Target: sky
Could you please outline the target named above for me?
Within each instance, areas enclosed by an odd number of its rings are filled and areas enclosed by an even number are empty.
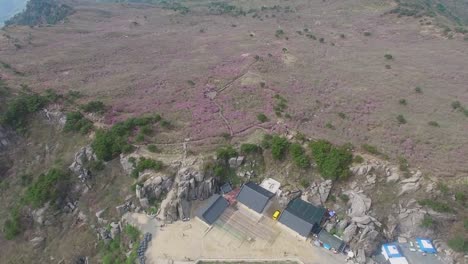
[[[3,22],[14,15],[22,10],[25,6],[27,2],[27,0],[0,0],[0,26],[3,25]]]

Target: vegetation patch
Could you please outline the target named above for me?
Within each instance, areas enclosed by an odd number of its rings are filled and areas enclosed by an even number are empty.
[[[60,194],[65,192],[65,188],[61,188],[65,184],[68,179],[68,174],[58,169],[51,169],[45,174],[41,174],[35,182],[30,186],[28,188],[23,198],[23,203],[30,205],[35,208],[42,206],[45,202],[56,200],[60,195]]]
[[[310,147],[312,151],[312,155],[317,165],[319,171],[324,178],[336,180],[339,179],[343,179],[347,177],[349,173],[349,166],[351,165],[353,158],[352,153],[347,149],[343,147],[337,147],[333,145],[329,142],[324,140],[318,140],[320,141],[311,142]]]
[[[79,132],[82,134],[87,134],[93,127],[93,123],[89,120],[84,117],[80,112],[68,112],[66,116],[66,122],[64,127],[64,131],[67,132]]]
[[[447,204],[443,202],[435,200],[429,199],[424,199],[417,202],[422,206],[426,206],[437,212],[448,213],[453,211],[451,207]]]
[[[148,158],[140,157],[138,161],[134,159],[129,159],[130,162],[133,163],[134,167],[133,172],[132,170],[131,176],[135,178],[138,178],[140,172],[142,172],[145,170],[151,170],[158,171],[162,169],[163,165],[164,164],[160,161],[155,160]]]
[[[289,152],[290,152],[295,165],[299,167],[300,168],[308,168],[310,165],[310,159],[306,154],[304,149],[301,145],[297,143],[292,143],[289,148]]]
[[[81,108],[84,112],[91,113],[97,113],[101,114],[105,112],[105,108],[106,108],[103,102],[99,101],[91,101],[86,104],[81,106]]]

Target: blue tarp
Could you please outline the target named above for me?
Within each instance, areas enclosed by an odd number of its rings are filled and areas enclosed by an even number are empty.
[[[394,258],[403,257],[403,256],[401,253],[401,252],[396,244],[386,244],[382,245],[382,247],[385,251],[389,259],[390,258]]]
[[[437,253],[437,252],[434,246],[433,245],[431,240],[422,238],[416,238],[416,240],[420,248],[423,252],[428,253],[434,254]]]

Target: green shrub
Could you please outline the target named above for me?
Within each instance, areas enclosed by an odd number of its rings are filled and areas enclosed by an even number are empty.
[[[268,121],[268,118],[265,114],[261,113],[257,115],[258,122],[259,120],[262,124],[263,123]]]
[[[324,38],[319,38],[319,42],[322,43],[326,42],[325,41]]]
[[[390,54],[386,54],[384,55],[385,59],[390,60],[394,59],[392,58],[394,57]]]
[[[82,97],[82,94],[78,91],[71,90],[67,92],[66,97],[71,100],[77,99]]]
[[[355,157],[354,155],[353,162],[358,163],[362,163],[364,162],[364,158],[362,156],[358,155],[356,155]]]
[[[433,121],[429,121],[428,124],[430,126],[435,127],[439,127],[441,126],[437,123],[439,122]]]
[[[430,228],[434,226],[434,222],[433,218],[429,215],[425,214],[423,219],[420,224],[420,226],[426,228]]]
[[[338,115],[340,118],[345,119],[346,119],[346,114],[342,112],[339,112]]]
[[[125,135],[121,135],[116,131],[112,130],[108,131],[102,130],[97,130],[95,138],[91,145],[97,157],[98,158],[105,161],[109,161],[123,152],[124,146],[129,144],[124,136]]]
[[[334,125],[332,123],[328,122],[327,122],[325,126],[325,127],[329,129],[334,130],[336,129]]]
[[[460,109],[461,108],[461,104],[460,101],[453,101],[451,105],[454,110]]]
[[[105,164],[100,160],[92,160],[89,164],[89,168],[93,171],[100,171],[104,169],[105,168]]]
[[[227,163],[229,159],[233,157],[237,157],[238,155],[237,151],[230,145],[229,145],[217,149],[216,154],[218,160],[223,161],[226,163]]]
[[[261,148],[257,145],[255,144],[251,144],[245,143],[247,144],[242,144],[240,148],[240,152],[245,155],[250,154],[259,153],[261,152]]]
[[[106,107],[105,106],[103,102],[99,101],[91,101],[86,104],[81,106],[81,108],[84,112],[91,113],[97,113],[101,114],[104,113]]]
[[[417,202],[422,206],[426,206],[437,212],[452,212],[452,208],[447,204],[446,203],[435,200],[429,199],[424,199]]]
[[[93,127],[93,125],[91,121],[87,119],[79,112],[68,112],[66,116],[66,122],[64,127],[64,131],[67,132],[71,132],[71,131],[75,132],[79,132],[83,134],[87,134]]]
[[[156,153],[160,152],[160,151],[156,145],[150,144],[152,145],[148,145],[148,150],[153,153]]]
[[[20,215],[17,209],[13,209],[8,219],[5,221],[3,231],[6,239],[8,240],[12,240],[22,232],[21,219]]]
[[[22,92],[16,97],[7,104],[7,107],[1,119],[2,123],[11,127],[21,132],[25,131],[26,125],[26,120],[30,114],[34,113],[40,110],[47,105],[50,101],[44,96],[36,94],[29,94]]]
[[[400,99],[399,102],[400,105],[407,105],[407,103],[406,99]]]
[[[465,238],[460,235],[458,235],[453,238],[449,240],[448,241],[448,246],[452,249],[457,252],[468,252],[468,239]]]
[[[277,31],[276,29],[275,36],[279,38],[280,37],[284,35],[284,31],[282,29],[278,29]]]
[[[196,83],[195,82],[191,80],[187,80],[187,83],[191,86],[195,86]]]
[[[310,185],[309,179],[308,181],[306,178],[302,178],[301,180],[300,178],[299,184],[305,189],[309,187]]]
[[[422,93],[422,88],[418,86],[419,87],[415,87],[415,92],[418,93]]]
[[[330,142],[323,140],[318,140],[320,141],[311,142],[310,146],[312,153],[314,159],[317,164],[318,169],[322,176],[322,177],[335,180],[338,179],[342,179],[347,177],[349,173],[349,166],[351,165],[353,158],[351,152],[341,147],[337,147],[333,146]]]
[[[65,191],[59,189],[59,183],[67,179],[67,174],[57,169],[51,169],[45,174],[41,174],[35,182],[27,189],[23,199],[25,203],[30,205],[35,208],[42,206],[45,202],[50,201],[57,199],[59,195],[59,191]]]
[[[284,157],[287,151],[289,144],[288,140],[286,138],[275,135],[274,135],[271,140],[271,150],[273,158],[277,160],[282,160]]]
[[[172,127],[172,125],[170,121],[166,120],[161,120],[160,124],[161,126],[162,127],[168,129]]]
[[[363,144],[361,147],[367,152],[371,154],[378,155],[382,154],[381,153],[375,146],[367,144]]]
[[[455,195],[455,199],[461,203],[464,204],[466,201],[466,196],[464,192],[458,191],[460,192],[456,192]]]
[[[340,194],[339,197],[344,203],[347,203],[350,199],[348,195],[344,194]]]
[[[442,192],[440,193],[447,194],[448,194],[449,190],[449,187],[445,184],[441,182],[438,182],[437,184],[437,188]]]
[[[271,143],[273,136],[269,134],[265,134],[263,137],[261,144],[262,147],[266,149],[272,148],[271,147]]]
[[[407,122],[404,116],[400,114],[401,115],[396,116],[398,117],[396,118],[399,124],[406,124]]]
[[[303,148],[300,144],[296,143],[292,143],[289,148],[289,152],[291,153],[293,160],[296,166],[297,166],[300,168],[308,168],[310,165],[310,160],[308,156],[306,154]]]
[[[136,242],[137,242],[141,234],[139,230],[133,226],[129,224],[128,223],[125,227],[125,233],[129,238],[131,241]]]
[[[399,169],[402,171],[408,171],[409,167],[409,163],[408,163],[407,159],[404,159],[406,158],[400,156],[399,158],[398,156],[399,164]]]
[[[368,31],[364,32],[364,36],[371,36],[371,32],[366,32]]]

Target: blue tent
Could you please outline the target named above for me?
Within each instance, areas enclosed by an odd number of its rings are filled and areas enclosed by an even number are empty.
[[[401,253],[401,252],[396,244],[383,244],[382,247],[383,252],[382,252],[387,259],[390,258],[399,258],[404,256]]]
[[[418,242],[419,247],[423,252],[428,253],[434,254],[437,253],[437,252],[434,246],[433,245],[431,240],[427,239],[420,238],[416,238],[417,244]]]

